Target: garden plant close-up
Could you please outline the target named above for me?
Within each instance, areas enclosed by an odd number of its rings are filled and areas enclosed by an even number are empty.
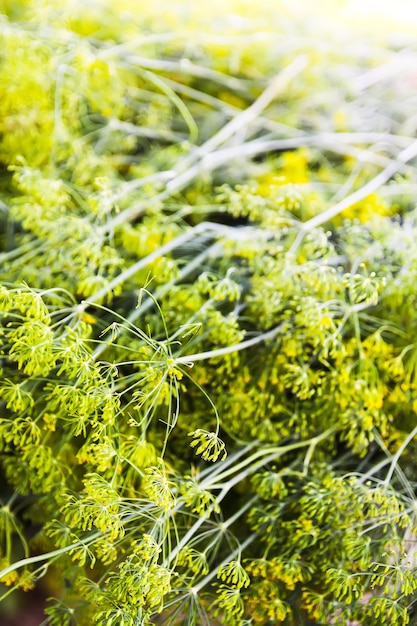
[[[385,3],[346,1],[233,0],[150,2],[139,0],[0,0],[0,626],[417,626],[417,21],[411,2]]]

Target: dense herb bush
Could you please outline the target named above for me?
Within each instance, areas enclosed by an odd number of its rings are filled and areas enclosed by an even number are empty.
[[[191,5],[174,3],[164,18],[131,3],[45,3],[22,1],[2,3],[0,75],[1,253],[0,316],[1,576],[3,597],[44,584],[50,596],[45,624],[121,626],[152,624],[331,624],[404,625],[412,622],[417,583],[415,558],[416,502],[414,489],[417,388],[416,310],[417,228],[413,198],[416,188],[412,63],[416,55],[405,39],[384,47],[339,31],[348,48],[302,35],[304,26],[282,10],[279,25],[252,23],[223,15],[205,36]]]

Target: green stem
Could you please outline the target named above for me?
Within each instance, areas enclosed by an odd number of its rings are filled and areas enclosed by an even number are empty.
[[[175,359],[175,364],[193,365],[191,364],[197,361],[204,360],[221,356],[238,351],[246,349],[263,341],[274,338],[282,328],[282,323],[280,325],[265,333],[244,341],[240,343],[210,351],[207,351],[190,355],[181,356]]]
[[[305,56],[299,56],[290,64],[272,81],[265,90],[249,107],[238,114],[219,131],[198,148],[181,160],[176,169],[176,175],[166,185],[166,189],[152,199],[158,202],[166,200],[175,193],[182,190],[196,178],[207,170],[206,159],[219,145],[223,144],[241,130],[256,121],[262,111],[269,105],[276,95],[284,90],[290,81],[306,67],[307,61]],[[135,219],[149,203],[149,198],[132,206],[112,219],[104,228],[108,232],[121,223]],[[149,60],[140,59],[146,63],[141,67],[145,67]],[[239,155],[240,145],[235,154]],[[166,65],[166,61],[158,62]],[[215,167],[221,165],[217,163]]]
[[[92,535],[82,542],[79,541],[68,546],[46,553],[34,556],[19,560],[0,571],[0,581],[5,576],[14,571],[23,567],[25,567],[34,563],[50,560],[77,548],[82,543],[86,545],[93,543],[97,539],[104,536],[100,531]]]
[[[131,277],[136,273],[164,255],[185,244],[197,235],[207,232],[224,232],[228,230],[228,227],[223,227],[217,224],[206,222],[202,223],[186,232],[176,237],[153,252],[127,268],[120,274],[115,277],[109,284],[105,286],[89,298],[83,301],[77,308],[77,312],[80,314],[92,304],[94,304],[106,296],[110,292]]]
[[[314,443],[314,447],[321,441],[327,438],[337,430],[337,427],[332,427],[322,433],[311,439],[290,444],[280,447],[276,447],[272,446],[265,449],[259,450],[248,457],[235,466],[221,473],[217,477],[217,481],[221,481],[240,470],[252,465],[258,459],[262,459],[261,465],[294,450],[310,446]],[[201,485],[207,489],[211,476],[207,480],[202,482]],[[245,470],[243,477],[248,474],[248,470]]]
[[[200,517],[187,532],[170,554],[168,559],[168,563],[172,562],[177,556],[180,551],[192,538],[196,533],[202,524],[206,521],[206,517]],[[223,532],[248,510],[255,500],[259,498],[256,496],[250,500],[225,522],[220,525]],[[217,499],[216,505],[218,501]]]
[[[216,500],[216,505],[223,500],[233,486],[241,481],[259,468],[292,450],[307,446],[316,445],[336,430],[336,428],[332,428],[317,436],[305,442],[299,442],[278,448],[258,451],[237,465],[224,472],[220,475],[220,481],[240,469],[244,470],[235,476],[224,485],[218,484],[210,484],[210,478],[201,482],[201,486],[205,489],[222,489]],[[169,558],[169,562],[175,559],[178,553],[188,542],[195,534],[207,518],[201,517],[196,522],[187,532],[173,551]],[[228,520],[222,524],[222,528],[225,529],[239,518],[252,504],[252,500],[247,503]],[[253,462],[260,457],[264,457],[256,463]],[[242,548],[246,544],[242,544]],[[246,468],[249,464],[249,469]]]
[[[384,485],[387,486],[389,485],[396,468],[399,459],[405,449],[408,445],[417,435],[417,425],[406,438],[400,447],[392,458],[391,464],[386,477],[384,481]]]
[[[259,117],[260,113],[273,101],[278,94],[283,92],[287,87],[289,82],[299,74],[307,65],[307,58],[304,56],[298,56],[273,79],[262,93],[252,104],[237,115],[193,153],[192,160],[196,157],[201,159],[223,144],[243,128],[246,128]]]
[[[386,183],[398,172],[402,169],[405,164],[417,156],[417,140],[414,140],[408,147],[401,151],[397,158],[393,161],[381,172],[360,188],[323,212],[310,219],[302,225],[299,234],[293,244],[290,252],[294,253],[304,237],[308,232],[327,222],[346,209],[370,195]]]
[[[198,268],[200,268],[208,256],[219,256],[221,252],[221,246],[216,243],[204,250],[181,270],[176,278],[168,283],[163,285],[156,290],[154,297],[157,301],[161,300],[165,294],[169,292],[175,284],[184,280],[187,276]],[[140,316],[153,306],[153,301],[151,298],[147,298],[126,318],[129,325],[131,324]],[[100,342],[100,343],[93,353],[93,357],[96,361],[98,357],[108,346],[107,342]]]
[[[239,544],[237,548],[229,554],[227,556],[221,563],[201,580],[197,585],[193,586],[192,591],[194,594],[198,594],[201,590],[204,587],[216,576],[219,569],[224,565],[228,563],[232,560],[237,556],[242,553],[245,548],[252,543],[258,538],[259,533],[255,533],[248,536],[246,540]]]

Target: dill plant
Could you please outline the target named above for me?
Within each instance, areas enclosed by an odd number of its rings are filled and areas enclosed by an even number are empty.
[[[0,574],[2,597],[43,584],[51,591],[44,623],[53,626],[176,624],[342,624],[412,624],[416,593],[415,411],[417,404],[415,325],[416,215],[414,207],[416,146],[410,126],[411,90],[398,105],[391,96],[398,86],[390,68],[402,58],[397,50],[370,44],[349,52],[290,37],[281,27],[282,46],[274,43],[274,29],[260,37],[229,25],[229,35],[181,33],[171,12],[164,31],[151,12],[142,14],[121,0],[114,3],[60,3],[60,8],[33,1],[2,3],[0,81],[5,92],[0,105],[1,219],[0,355],[1,537]],[[400,53],[415,61],[414,50]]]

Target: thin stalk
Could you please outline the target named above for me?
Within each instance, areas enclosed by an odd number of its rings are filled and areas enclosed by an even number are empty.
[[[216,231],[224,231],[228,229],[220,225],[212,224],[208,222],[204,222],[173,239],[142,259],[130,266],[120,274],[115,277],[109,284],[105,286],[89,298],[83,301],[76,310],[81,313],[85,310],[92,304],[94,304],[103,298],[116,287],[117,287],[139,271],[154,261],[184,244],[197,235],[205,232]]]
[[[410,50],[406,49],[400,51],[391,59],[386,63],[384,63],[363,73],[354,79],[353,84],[355,90],[361,92],[378,83],[387,80],[394,76],[397,77],[399,73],[409,70],[414,69],[416,60],[415,54],[410,54]]]
[[[263,92],[249,107],[237,115],[199,148],[195,152],[192,156],[193,160],[196,156],[202,158],[219,146],[224,143],[243,128],[245,128],[258,118],[261,112],[274,100],[277,95],[285,90],[290,81],[298,75],[307,65],[307,58],[304,56],[299,56],[279,73],[269,84]]]
[[[310,231],[325,223],[354,204],[362,200],[375,191],[387,182],[398,172],[404,167],[402,166],[417,156],[417,140],[414,140],[406,149],[402,150],[395,160],[391,163],[381,172],[362,187],[346,197],[320,214],[310,219],[302,225],[299,234],[295,240],[290,251],[294,253],[298,247],[305,235]]]
[[[255,472],[260,468],[263,467],[269,463],[274,461],[285,453],[285,451],[280,450],[276,450],[267,455],[266,455],[257,462],[251,462],[249,468],[244,469],[238,474],[227,481],[225,485],[220,483],[210,484],[207,488],[215,490],[219,489],[221,490],[216,499],[217,504],[224,499],[232,487],[239,483]]]
[[[222,112],[224,116],[233,117],[239,114],[243,110],[240,107],[227,103],[220,99],[183,84],[170,79],[165,79],[167,84],[174,88],[176,92],[180,93],[198,102],[200,102]],[[252,122],[254,130],[258,128],[263,128],[274,132],[280,135],[300,136],[307,136],[304,131],[284,123],[269,119],[261,115]]]
[[[192,587],[192,592],[197,595],[201,590],[204,587],[216,576],[219,569],[224,565],[228,563],[241,553],[245,548],[255,541],[258,537],[259,533],[253,533],[234,550],[220,563],[216,569],[214,569],[208,574],[197,584]]]
[[[196,522],[187,532],[184,536],[175,547],[170,554],[168,558],[168,563],[173,562],[182,548],[189,543],[189,541],[196,533],[202,524],[207,519],[204,517],[200,517]],[[254,501],[258,499],[258,495],[252,498],[234,514],[224,522],[221,525],[222,529],[225,530],[230,526],[249,509],[252,505]]]
[[[393,164],[393,159],[376,154],[369,150],[361,149],[350,146],[345,148],[342,141],[343,137],[335,133],[325,133],[317,135],[300,136],[283,139],[258,139],[241,144],[239,146],[227,147],[213,152],[209,154],[203,159],[204,171],[210,171],[215,169],[234,158],[251,157],[269,152],[290,150],[307,146],[318,148],[320,147],[335,153],[346,155],[369,162],[370,161],[382,167],[388,167]],[[398,168],[396,172],[405,168],[405,163],[398,163]],[[360,142],[360,133],[355,141]]]
[[[355,141],[359,143],[369,141],[396,140],[401,145],[411,140],[405,137],[392,136],[387,133],[321,133],[317,135],[301,136],[284,139],[257,140],[240,144],[236,146],[223,148],[212,152],[207,151],[207,143],[214,139],[218,134],[210,139],[193,153],[184,157],[173,172],[171,179],[167,183],[165,189],[151,198],[145,198],[116,215],[102,227],[104,232],[110,232],[120,224],[134,220],[144,212],[149,207],[150,203],[161,203],[168,199],[185,188],[200,175],[211,172],[227,163],[232,159],[255,156],[266,152],[288,150],[306,146],[322,147],[344,154],[349,154],[351,150],[345,150],[339,145],[341,141]],[[398,161],[402,153],[400,153],[394,173],[402,170],[404,163]],[[248,109],[241,112],[229,124],[240,118]],[[240,122],[236,122],[236,130],[241,128]],[[376,190],[372,188],[365,196]],[[402,152],[408,152],[409,146]],[[377,187],[383,185],[383,181]],[[393,161],[390,166],[394,166]]]
[[[310,447],[313,443],[315,447],[321,441],[336,431],[335,427],[329,428],[320,435],[306,441],[301,441],[280,447],[272,446],[266,449],[259,450],[236,465],[220,473],[215,484],[212,483],[212,477],[210,476],[205,480],[201,481],[201,486],[205,489],[225,489],[229,490],[233,485],[247,477],[259,468],[293,450],[297,450],[301,448]],[[223,486],[221,481],[241,470],[243,470],[224,485]],[[223,492],[218,496],[217,502],[223,499],[225,495]]]
[[[115,202],[119,201],[132,191],[139,189],[141,187],[150,183],[163,183],[175,176],[175,171],[171,170],[166,170],[126,182],[122,183],[119,189],[112,194],[111,200]],[[128,125],[136,128],[132,123]]]
[[[207,166],[204,162],[205,158],[216,148],[238,133],[241,129],[246,128],[259,117],[260,113],[267,107],[276,96],[286,88],[288,82],[292,79],[306,67],[307,61],[304,56],[299,56],[278,75],[268,86],[265,90],[249,107],[238,114],[219,131],[198,148],[179,162],[177,169],[178,175],[167,183],[165,191],[158,194],[153,198],[153,202],[166,200],[175,193],[182,190],[193,180],[206,170]],[[149,199],[138,203],[116,216],[105,226],[106,230],[126,221],[134,220],[149,204]],[[162,61],[163,66],[169,62]]]
[[[255,452],[249,457],[240,462],[239,464],[221,473],[216,479],[220,482],[237,471],[245,468],[249,465],[252,465],[259,458],[272,456],[271,460],[294,450],[310,446],[314,442],[316,446],[321,441],[325,439],[336,431],[338,427],[333,427],[328,429],[319,435],[308,440],[285,445],[280,447],[276,446],[272,446]],[[207,488],[210,481],[210,478],[201,483],[202,487]]]
[[[398,461],[405,449],[408,445],[417,435],[417,425],[406,438],[393,457],[386,477],[384,481],[384,485],[387,486],[389,485],[396,468]]]
[[[219,255],[221,251],[221,248],[217,243],[204,250],[181,270],[176,278],[168,283],[163,285],[155,291],[154,297],[158,302],[165,294],[169,292],[175,284],[183,280],[191,273],[201,266],[203,262],[208,256]],[[133,324],[135,320],[153,306],[154,302],[151,298],[148,298],[139,306],[126,318],[129,324]],[[93,358],[96,360],[99,356],[109,345],[105,342],[100,342],[100,343],[93,353]]]
[[[44,246],[44,242],[39,240],[40,241],[33,241],[33,240],[29,242],[11,250],[4,252],[0,254],[0,263],[11,261],[15,258],[19,258],[19,262],[21,265],[26,262],[31,258],[38,255]]]
[[[205,469],[201,471],[199,475],[200,479],[204,479],[208,475],[212,479],[231,465],[237,461],[237,459],[241,457],[246,453],[252,449],[257,445],[259,445],[259,441],[253,441],[243,447],[239,449],[229,456],[223,461],[214,466],[210,466]]]
[[[106,128],[111,131],[117,131],[140,137],[146,137],[152,139],[160,139],[174,143],[180,143],[186,139],[185,135],[164,129],[157,130],[143,126],[139,126],[135,124],[117,119],[118,118],[111,118]],[[158,173],[150,176],[158,176]],[[131,182],[137,182],[136,180]]]
[[[211,222],[202,222],[188,231],[176,237],[153,252],[127,268],[120,274],[115,277],[112,281],[90,297],[82,302],[77,308],[77,312],[79,315],[89,307],[106,296],[110,292],[136,273],[157,259],[192,240],[198,235],[202,235],[206,233],[210,236],[231,234],[231,238],[235,239],[250,236],[257,232],[255,228],[241,229],[238,231],[234,228]],[[269,236],[269,233],[263,233],[264,235]],[[257,233],[258,238],[261,233]]]
[[[144,76],[162,92],[172,103],[175,106],[182,117],[189,130],[189,135],[188,139],[192,144],[197,141],[198,135],[198,126],[184,102],[165,82],[161,77],[147,70],[143,71]]]
[[[0,579],[12,572],[23,567],[25,567],[34,563],[50,560],[67,553],[79,547],[81,542],[84,545],[88,545],[92,543],[97,539],[104,536],[100,531],[92,535],[83,541],[78,541],[65,547],[53,551],[38,555],[19,560],[0,571]]]
[[[171,553],[168,558],[168,564],[175,559],[182,547],[186,545],[193,536],[203,524],[203,523],[207,521],[205,517],[199,517],[193,525],[187,532]]]
[[[246,349],[263,341],[274,338],[282,328],[282,323],[280,325],[265,333],[244,341],[240,343],[209,351],[178,357],[174,360],[176,364],[192,365],[196,361],[204,360],[221,356]]]
[[[238,92],[246,93],[248,85],[251,85],[251,81],[237,78],[228,74],[217,71],[194,63],[188,59],[184,58],[178,61],[151,58],[132,55],[124,57],[123,62],[119,62],[121,67],[125,67],[131,71],[133,66],[137,66],[142,69],[171,72],[191,75],[210,80],[225,85],[228,89]]]

